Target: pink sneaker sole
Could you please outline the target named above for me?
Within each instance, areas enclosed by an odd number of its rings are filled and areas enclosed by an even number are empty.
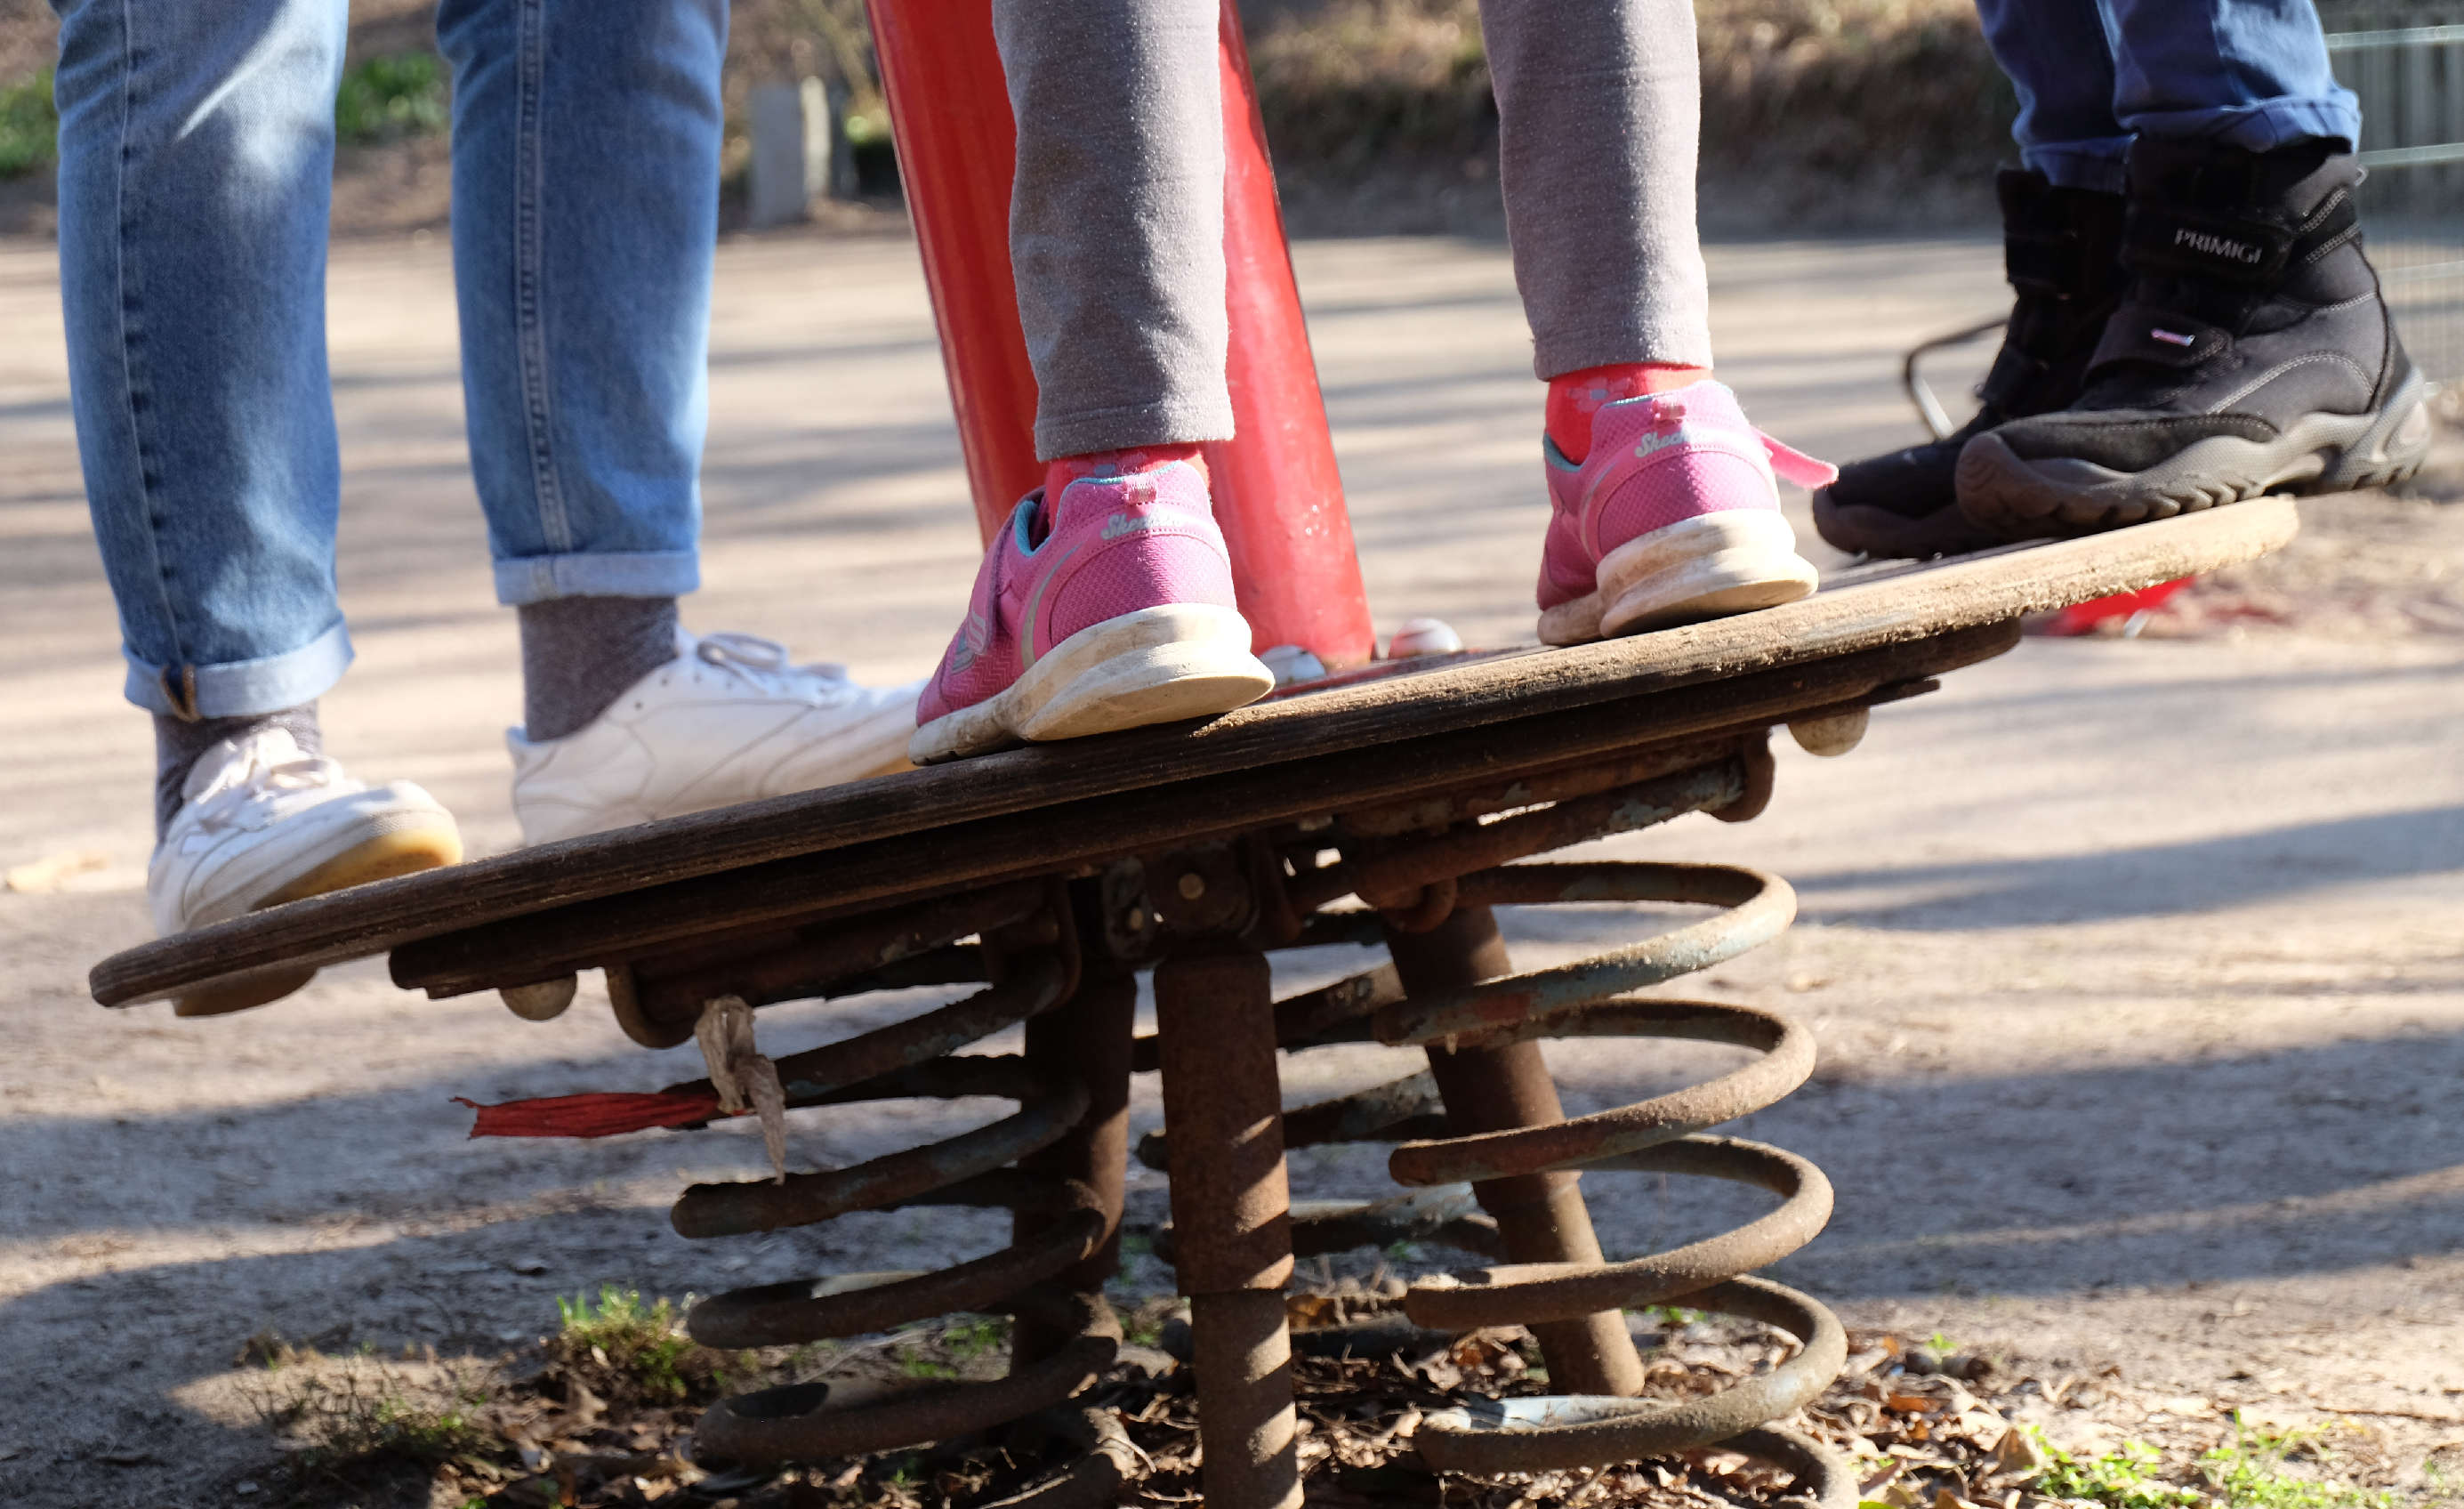
[[[1255,701],[1273,688],[1273,674],[1250,653],[1251,629],[1235,610],[1211,605],[1175,604],[1150,608],[1099,622],[1072,634],[1028,668],[1014,684],[993,697],[922,724],[910,742],[910,756],[917,766],[987,752],[1020,741],[1047,742],[1221,714]]]
[[[1727,510],[1683,520],[1628,541],[1600,561],[1595,590],[1543,611],[1538,633],[1545,644],[1567,645],[1784,604],[1811,595],[1820,582],[1816,568],[1797,554],[1793,529],[1777,511]]]

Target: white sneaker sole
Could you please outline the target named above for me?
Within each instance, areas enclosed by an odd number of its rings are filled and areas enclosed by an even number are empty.
[[[1797,554],[1793,527],[1776,512],[1727,510],[1683,521],[1642,535],[1613,550],[1598,566],[1596,590],[1543,611],[1538,633],[1544,644],[1571,645],[1669,625],[1728,615],[1795,601],[1813,593],[1820,582],[1817,568]]]
[[[297,899],[458,863],[464,854],[458,832],[447,817],[442,825],[423,824],[402,826],[359,838],[341,852],[319,863],[247,908],[260,910]],[[315,967],[283,966],[176,999],[175,1016],[195,1017],[226,1014],[268,1004],[294,992],[315,977]]]
[[[1165,605],[1109,619],[1072,634],[1028,668],[1016,683],[991,699],[927,722],[916,730],[908,752],[917,766],[986,752],[1019,741],[1049,742],[1226,713],[1260,699],[1274,687],[1273,674],[1249,651],[1253,632],[1236,610],[1203,605]]]

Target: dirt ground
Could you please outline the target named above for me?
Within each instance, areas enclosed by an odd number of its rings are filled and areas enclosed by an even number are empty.
[[[1783,749],[1776,803],[1742,828],[1689,819],[1611,850],[1761,864],[1795,882],[1802,920],[1779,943],[1712,972],[1703,990],[1785,1004],[1817,1029],[1825,1057],[1813,1084],[1744,1130],[1813,1156],[1839,1187],[1831,1229],[1779,1270],[1862,1326],[1947,1339],[2051,1377],[2113,1368],[2112,1439],[2237,1406],[2359,1426],[2409,1499],[2442,1502],[2423,1464],[2464,1470],[2464,507],[2376,497],[2318,502],[2294,551],[2208,588],[2134,638],[2040,639],[1877,718],[1863,748],[1832,762]],[[239,1018],[183,1023],[159,1007],[107,1014],[82,993],[86,965],[144,935],[145,723],[120,703],[108,604],[83,520],[49,248],[0,244],[0,864],[94,856],[55,893],[1,894],[0,1367],[20,1384],[0,1424],[0,1498],[57,1509],[226,1504],[274,1458],[234,1359],[265,1330],[326,1349],[488,1354],[554,1326],[554,1297],[610,1282],[673,1296],[825,1271],[932,1266],[997,1244],[987,1219],[903,1212],[705,1247],[676,1237],[663,1211],[684,1183],[759,1167],[759,1142],[732,1131],[644,1134],[588,1144],[474,1141],[452,1100],[659,1086],[697,1071],[625,1043],[594,993],[553,1024],[519,1022],[488,998],[431,1003],[392,990],[375,964],[336,970],[293,1001]],[[879,677],[927,670],[965,594],[976,545],[913,247],[900,237],[732,241],[719,263],[706,579],[692,622],[770,633]],[[455,808],[479,852],[514,842],[497,731],[517,714],[511,618],[493,605],[462,444],[445,245],[418,235],[343,247],[330,281],[345,475],[342,577],[362,659],[325,704],[331,745],[366,774],[420,780]],[[1543,505],[1532,462],[1537,393],[1502,250],[1436,239],[1304,244],[1299,260],[1378,622],[1435,612],[1479,642],[1525,638]],[[1712,258],[1724,367],[1763,425],[1819,455],[1859,455],[1915,433],[1894,382],[1901,348],[1997,306],[1997,249],[1949,241],[1730,244]],[[1595,1044],[1553,1058],[1575,1108],[1616,1103],[1720,1067],[1715,1052]],[[1733,1221],[1742,1205],[1607,1176],[1591,1190],[1609,1247],[1629,1252]],[[965,1104],[809,1114],[794,1133],[799,1163],[842,1165],[979,1118]],[[1520,959],[1538,965],[1628,936],[1637,920],[1606,911],[1508,922]],[[913,1011],[921,997],[765,1011],[764,1038],[800,1047]],[[1365,1046],[1311,1053],[1291,1065],[1293,1100],[1399,1073],[1400,1055]],[[1367,1150],[1296,1159],[1298,1193],[1375,1191],[1381,1162]],[[1290,986],[1363,966],[1333,949],[1284,961]],[[1160,1179],[1137,1177],[1133,1221],[1161,1219]]]

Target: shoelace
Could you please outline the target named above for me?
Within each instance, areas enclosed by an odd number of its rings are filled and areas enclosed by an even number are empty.
[[[834,662],[794,663],[784,644],[748,633],[721,632],[697,637],[694,653],[700,660],[763,690],[780,690],[783,683],[800,677],[838,684],[827,689],[833,695],[843,694],[849,686],[847,666]]]
[[[234,826],[253,809],[255,821],[245,826],[261,827],[279,811],[284,795],[334,789],[347,781],[339,763],[322,756],[297,752],[285,759],[267,760],[262,741],[253,741],[243,746],[244,758],[227,763],[219,768],[206,788],[187,803],[200,827],[209,829]]]

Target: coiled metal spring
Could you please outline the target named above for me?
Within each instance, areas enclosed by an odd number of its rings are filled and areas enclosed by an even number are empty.
[[[935,1272],[854,1275],[738,1289],[696,1303],[686,1322],[695,1342],[721,1349],[784,1345],[885,1331],[957,1312],[1006,1314],[1049,1342],[997,1381],[960,1384],[852,1408],[828,1408],[825,1383],[792,1385],[735,1397],[711,1408],[696,1430],[696,1448],[709,1458],[751,1465],[817,1460],[905,1448],[990,1429],[1059,1406],[1111,1365],[1122,1333],[1100,1293],[1055,1281],[1104,1251],[1113,1225],[1096,1189],[1019,1165],[1067,1137],[1089,1112],[1089,1093],[1081,1079],[1012,1054],[957,1054],[954,1050],[1028,1021],[1063,1003],[1076,986],[1074,961],[1056,948],[1008,958],[1001,981],[949,1007],[775,1062],[789,1109],[908,1098],[1003,1098],[1018,1103],[1014,1114],[938,1142],[874,1159],[847,1169],[689,1187],[671,1212],[680,1235],[707,1239],[813,1225],[857,1210],[963,1207],[1010,1210],[1014,1241],[1005,1249]],[[998,935],[1043,904],[1045,889],[1014,887],[909,914],[907,927],[874,925],[873,961],[939,955],[942,964],[980,963],[979,954],[953,954],[957,937]],[[804,993],[824,984],[789,974],[767,981],[774,1000]],[[633,978],[624,988],[637,996],[656,984]],[[1058,938],[1048,917],[1039,931],[1044,942]],[[759,970],[739,966],[737,985]]]
[[[1127,1457],[1114,1424],[1056,1409],[1111,1365],[1121,1332],[1099,1293],[1115,1232],[1118,1149],[1079,1148],[1075,1178],[1049,1152],[1083,1127],[1095,1094],[1077,1058],[1115,1041],[1117,1076],[1158,1066],[1157,1038],[1129,1040],[1130,969],[1170,950],[1174,933],[1258,949],[1384,940],[1394,964],[1274,1004],[1275,1039],[1286,1050],[1369,1040],[1429,1051],[1430,1071],[1284,1116],[1282,1146],[1394,1141],[1389,1170],[1409,1191],[1388,1201],[1295,1208],[1290,1250],[1304,1255],[1417,1235],[1512,1256],[1536,1209],[1580,1232],[1543,1234],[1543,1258],[1419,1278],[1402,1302],[1410,1321],[1439,1331],[1530,1324],[1556,1377],[1593,1391],[1470,1403],[1425,1419],[1415,1441],[1429,1467],[1480,1474],[1602,1465],[1719,1443],[1777,1462],[1825,1509],[1854,1501],[1844,1466],[1806,1437],[1769,1425],[1815,1397],[1843,1364],[1844,1335],[1822,1305],[1749,1273],[1796,1250],[1827,1220],[1832,1193],[1819,1171],[1795,1154],[1706,1131],[1782,1098],[1812,1071],[1810,1036],[1777,1015],[1728,1004],[1629,996],[1775,938],[1793,917],[1793,894],[1778,878],[1732,866],[1504,862],[1697,810],[1749,816],[1769,785],[1760,738],[1665,749],[1543,780],[1158,856],[1068,883],[1021,882],[669,965],[646,960],[614,982],[620,1014],[638,1037],[720,989],[761,1002],[990,975],[997,983],[948,1007],[775,1062],[790,1108],[909,1098],[1004,1097],[1016,1113],[945,1140],[840,1170],[689,1188],[671,1215],[681,1234],[708,1239],[817,1223],[855,1210],[946,1205],[1009,1209],[1012,1245],[937,1273],[852,1276],[745,1289],[700,1302],[688,1319],[694,1339],[719,1348],[786,1344],[875,1332],[962,1311],[1017,1316],[1020,1339],[1009,1376],[844,1409],[821,1383],[766,1389],[714,1406],[696,1431],[699,1453],[744,1465],[815,1460],[924,1445],[1040,1414],[1087,1454],[1015,1503],[1094,1502],[1118,1485]],[[1600,1260],[1573,1177],[1581,1172],[1645,1171],[1747,1182],[1781,1196],[1779,1209],[1729,1233],[1623,1263]],[[1786,1363],[1720,1393],[1671,1403],[1633,1399],[1641,1375],[1619,1311],[1673,1299],[1779,1327],[1801,1344]],[[1606,1111],[1563,1120],[1531,1044],[1547,1038],[1690,1038],[1749,1049],[1755,1061],[1704,1084]],[[1711,918],[1569,965],[1501,975],[1490,907],[1671,901],[1718,907]],[[1447,1101],[1470,1083],[1466,1064],[1539,1081],[1546,1100],[1485,1113]],[[1111,1013],[1057,1034],[1077,1052],[1036,1053],[1037,1027],[1100,996]],[[955,1050],[1029,1023],[1028,1054],[959,1054]],[[1160,1133],[1139,1154],[1161,1167],[1176,1162]],[[1082,979],[1081,947],[1111,952]],[[1184,1154],[1179,1173],[1201,1172],[1207,1150]],[[1328,910],[1346,895],[1370,900],[1370,910]],[[1453,987],[1428,988],[1433,957]]]
[[[1416,1445],[1429,1467],[1482,1475],[1604,1465],[1720,1444],[1776,1462],[1798,1477],[1798,1494],[1828,1506],[1853,1503],[1855,1485],[1841,1463],[1805,1435],[1768,1425],[1816,1397],[1844,1364],[1845,1333],[1821,1303],[1749,1273],[1790,1254],[1820,1231],[1832,1208],[1830,1184],[1809,1161],[1771,1145],[1704,1132],[1775,1102],[1804,1082],[1815,1062],[1811,1035],[1789,1020],[1752,1008],[1704,1001],[1620,997],[1735,957],[1779,934],[1793,917],[1793,893],[1776,877],[1728,866],[1595,862],[1513,865],[1456,878],[1457,907],[1614,901],[1715,904],[1720,914],[1620,950],[1430,996],[1396,1000],[1391,971],[1372,971],[1323,992],[1357,1004],[1379,1043],[1449,1052],[1551,1039],[1667,1038],[1715,1042],[1756,1052],[1753,1062],[1704,1084],[1550,1124],[1460,1136],[1409,1136],[1389,1156],[1390,1174],[1417,1192],[1393,1201],[1318,1209],[1295,1220],[1295,1250],[1327,1251],[1331,1237],[1418,1234],[1480,1248],[1495,1238],[1465,1220],[1473,1188],[1493,1181],[1578,1172],[1652,1172],[1749,1183],[1782,1197],[1780,1208],[1730,1232],[1629,1261],[1516,1263],[1421,1277],[1407,1289],[1403,1312],[1418,1326],[1450,1332],[1518,1323],[1545,1327],[1670,1300],[1774,1326],[1798,1340],[1798,1351],[1771,1371],[1711,1395],[1670,1404],[1602,1394],[1474,1402],[1422,1421]],[[1287,1146],[1411,1133],[1441,1101],[1426,1073],[1291,1114]]]

